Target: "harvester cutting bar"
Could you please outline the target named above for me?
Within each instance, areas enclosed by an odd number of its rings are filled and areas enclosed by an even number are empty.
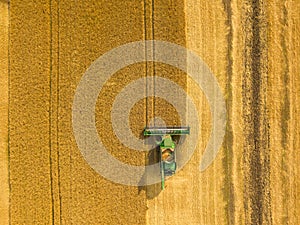
[[[146,136],[157,135],[162,135],[166,134],[173,135],[185,135],[190,134],[190,127],[146,127],[144,131],[144,135]]]

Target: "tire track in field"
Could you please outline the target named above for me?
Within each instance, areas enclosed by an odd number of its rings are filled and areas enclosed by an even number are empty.
[[[267,34],[266,29],[267,23],[265,14],[266,14],[263,1],[256,1],[247,1],[244,6],[245,13],[244,24],[244,30],[246,35],[244,56],[245,58],[245,68],[243,76],[243,108],[244,126],[243,128],[245,136],[244,145],[244,164],[245,186],[244,204],[246,224],[272,224],[271,216],[270,197],[270,163],[269,159],[270,155],[269,142],[269,124],[266,107],[266,96],[267,66]]]
[[[1,186],[0,191],[0,224],[8,224],[10,219],[10,214],[9,210],[10,200],[9,191],[10,193],[9,178],[9,145],[8,147],[9,133],[8,131],[9,127],[9,121],[8,116],[9,104],[9,45],[8,47],[9,39],[9,1],[0,1],[0,40],[0,79],[0,118],[0,177],[0,182]]]
[[[280,32],[281,33],[280,38],[282,49],[283,61],[282,65],[283,71],[282,70],[283,76],[283,101],[281,105],[281,113],[280,117],[281,127],[281,135],[282,157],[281,164],[282,174],[282,178],[283,184],[282,189],[286,193],[286,197],[284,197],[282,202],[283,206],[284,214],[282,222],[285,224],[288,224],[289,212],[288,208],[289,190],[289,180],[287,176],[288,172],[288,156],[287,152],[289,148],[288,143],[289,135],[290,109],[290,105],[289,90],[288,89],[290,77],[289,70],[289,63],[287,45],[285,37],[287,33],[285,29],[288,25],[288,13],[286,5],[286,1],[284,1],[282,9],[282,21],[283,25]]]
[[[225,156],[223,160],[223,164],[225,175],[224,201],[226,202],[225,210],[227,215],[227,224],[234,224],[235,212],[235,199],[233,181],[233,147],[233,135],[232,118],[233,98],[232,87],[233,65],[232,51],[233,49],[233,35],[232,16],[232,12],[231,1],[223,0],[224,11],[225,11],[227,17],[226,20],[226,24],[228,27],[229,31],[227,35],[227,41],[228,45],[227,56],[228,63],[227,68],[227,76],[226,89],[227,97],[226,101],[227,115],[227,123],[226,132],[224,140],[224,150],[226,151]]]

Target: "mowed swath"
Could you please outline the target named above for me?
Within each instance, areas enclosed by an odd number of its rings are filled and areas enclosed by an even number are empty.
[[[300,58],[300,1],[263,0],[205,1],[190,0],[100,1],[27,1],[11,0],[9,14],[5,1],[1,1],[1,29],[10,33],[1,35],[1,74],[1,85],[9,90],[8,99],[1,99],[1,122],[6,132],[1,129],[1,160],[6,162],[0,169],[1,179],[9,181],[9,185],[1,184],[0,205],[9,213],[0,216],[0,224],[195,224],[300,224],[299,176],[300,144]],[[72,103],[74,94],[81,77],[92,62],[106,52],[125,43],[153,39],[172,42],[189,48],[203,59],[216,77],[226,100],[227,114],[226,135],[222,146],[214,162],[203,172],[199,172],[199,163],[210,134],[212,121],[210,108],[205,95],[190,77],[180,70],[161,63],[141,63],[124,68],[113,75],[100,92],[96,106],[96,126],[104,145],[113,156],[122,161],[135,165],[155,162],[155,155],[134,151],[122,145],[115,135],[110,120],[110,112],[115,97],[128,84],[138,78],[155,75],[170,79],[180,85],[192,98],[196,104],[200,121],[200,133],[197,149],[188,164],[173,177],[167,180],[165,190],[161,192],[159,184],[142,188],[125,186],[111,182],[98,174],[85,162],[76,144],[72,130]],[[138,101],[130,111],[129,120],[134,134],[139,137],[144,127],[155,115],[163,118],[168,125],[180,125],[178,115],[172,105],[159,98],[149,98]],[[155,94],[155,90],[148,90],[144,90]],[[6,95],[5,88],[0,90]]]

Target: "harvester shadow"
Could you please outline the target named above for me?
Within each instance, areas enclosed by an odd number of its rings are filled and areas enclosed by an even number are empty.
[[[145,184],[148,178],[149,175],[146,170],[140,181],[138,188],[138,192],[140,195],[141,191],[145,191],[147,200],[148,199],[152,199],[158,196],[162,190],[161,189],[161,183],[159,183],[148,185],[142,185]],[[147,154],[145,160],[146,161],[146,165],[153,165],[151,164],[159,163],[159,149],[157,146],[148,152],[147,152]],[[143,139],[154,146],[155,146],[155,141],[153,137],[148,137],[146,140],[142,132],[140,138]],[[156,173],[160,173],[159,169]]]

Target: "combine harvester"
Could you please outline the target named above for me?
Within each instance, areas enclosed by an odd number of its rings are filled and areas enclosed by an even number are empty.
[[[175,142],[171,136],[186,135],[190,134],[190,127],[164,127],[166,128],[158,127],[146,127],[144,130],[144,136],[157,136],[159,140],[156,141],[159,146],[159,158],[160,164],[161,182],[161,186],[162,190],[164,190],[165,184],[165,178],[171,176],[175,174],[177,165],[176,164],[176,146]]]

